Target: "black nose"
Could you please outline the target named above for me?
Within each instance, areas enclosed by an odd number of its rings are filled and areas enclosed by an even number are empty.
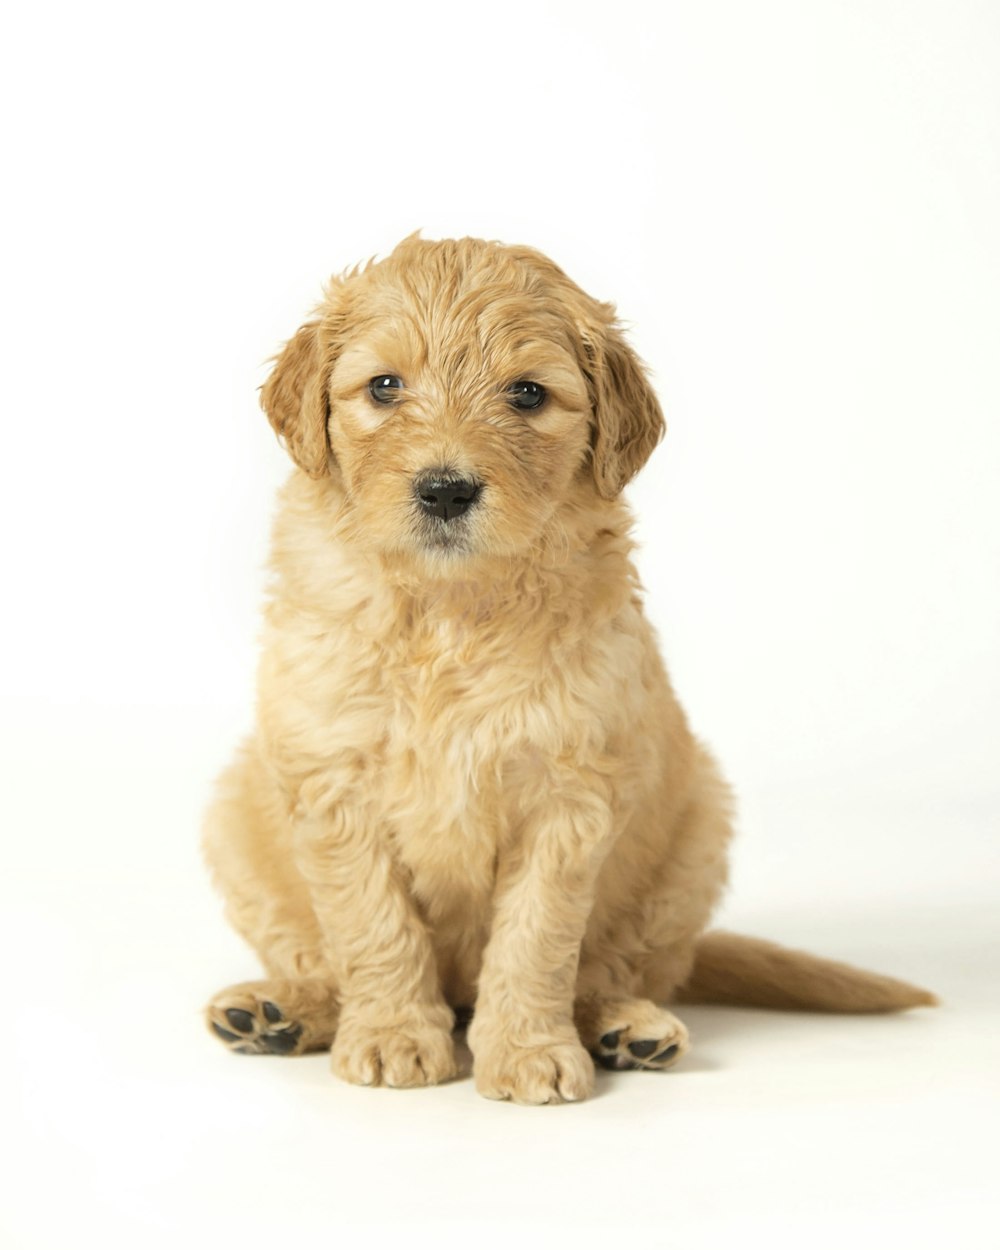
[[[418,476],[414,484],[416,496],[423,511],[447,521],[466,512],[474,503],[480,492],[479,484],[443,470],[435,469],[424,472]]]

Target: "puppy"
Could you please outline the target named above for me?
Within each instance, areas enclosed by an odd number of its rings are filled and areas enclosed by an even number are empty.
[[[279,500],[260,672],[257,729],[221,780],[205,829],[205,852],[233,925],[257,951],[269,979],[226,988],[208,1006],[210,1028],[235,1051],[288,1054],[331,1047],[334,1072],[352,1083],[416,1087],[455,1076],[454,1026],[468,1019],[475,1085],[484,1096],[529,1104],[582,1100],[592,1091],[595,1058],[606,1067],[663,1071],[686,1052],[688,1032],[666,1003],[695,1000],[848,1011],[887,1011],[935,1001],[925,990],[748,939],[705,932],[725,881],[731,798],[712,758],[687,727],[643,611],[622,491],[664,434],[660,405],[610,306],[590,298],[541,253],[472,239],[432,242],[411,236],[386,259],[332,281],[315,315],[288,342],[263,389],[262,406],[297,466]]]

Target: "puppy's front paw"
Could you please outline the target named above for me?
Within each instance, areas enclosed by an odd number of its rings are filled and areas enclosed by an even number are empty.
[[[332,1067],[336,1075],[349,1082],[362,1085],[385,1085],[401,1088],[437,1084],[453,1078],[457,1071],[450,1027],[425,1018],[418,1018],[390,1025],[367,1020],[362,1016],[349,1016],[341,1019],[332,1048]]]
[[[550,1040],[532,1039],[532,1044],[516,1045],[500,1038],[484,1045],[473,1042],[475,1084],[479,1093],[489,1098],[529,1105],[579,1101],[588,1098],[594,1087],[594,1065],[590,1056],[573,1035],[555,1037]]]

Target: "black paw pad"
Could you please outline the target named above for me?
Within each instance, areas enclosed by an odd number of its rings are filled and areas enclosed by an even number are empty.
[[[240,1036],[227,1030],[217,1023],[212,1022],[211,1027],[222,1040],[229,1043],[240,1041]]]
[[[283,1031],[264,1034],[258,1039],[258,1043],[264,1053],[277,1054],[289,1054],[295,1051],[302,1034],[302,1027],[294,1027]]]
[[[596,1059],[598,1063],[602,1068],[612,1071],[620,1071],[637,1070],[641,1065],[632,1062],[619,1055],[597,1055]]]
[[[628,1048],[631,1054],[640,1059],[645,1059],[652,1055],[656,1050],[659,1042],[655,1040],[643,1040],[629,1043]]]
[[[210,1017],[208,1023],[215,1034],[235,1053],[248,1054],[290,1055],[299,1053],[303,1037],[302,1023],[288,1019],[280,1007],[272,1001],[264,1000],[254,1004],[250,1009],[235,1007],[211,1009],[213,1014],[218,1013],[224,1024]]]
[[[672,1044],[655,1056],[654,1062],[659,1063],[665,1062],[673,1058],[677,1053],[679,1049],[678,1044]]]
[[[620,1029],[603,1035],[600,1039],[600,1045],[607,1050],[613,1050],[617,1048],[620,1040]]]
[[[230,1024],[238,1033],[246,1035],[253,1032],[253,1018],[249,1012],[235,1008],[226,1009],[225,1015]]]

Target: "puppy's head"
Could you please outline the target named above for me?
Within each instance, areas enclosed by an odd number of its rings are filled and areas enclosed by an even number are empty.
[[[429,242],[412,236],[385,260],[332,282],[316,316],[287,343],[262,391],[262,406],[299,467],[312,477],[339,477],[358,541],[380,551],[453,558],[528,553],[561,509],[579,508],[588,497],[614,498],[644,463],[665,429],[662,414],[640,363],[615,324],[613,307],[591,299],[539,252],[469,239]]]

